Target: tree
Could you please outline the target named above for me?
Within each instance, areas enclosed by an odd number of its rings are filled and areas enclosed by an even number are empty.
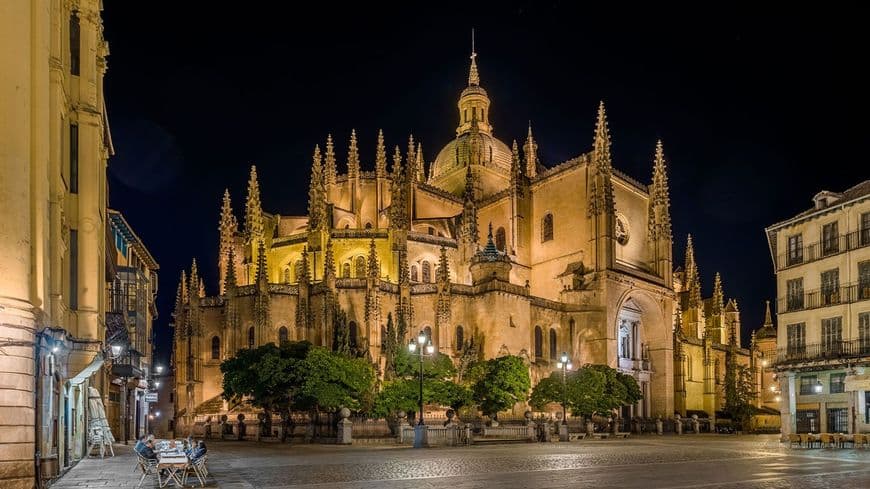
[[[350,355],[351,351],[350,337],[350,333],[347,321],[347,314],[342,310],[337,308],[335,312],[333,326],[333,343],[332,350],[343,355]]]
[[[517,403],[526,399],[530,386],[530,381],[528,368],[521,357],[513,355],[507,355],[482,362],[481,369],[471,388],[473,399],[484,413],[492,417],[496,417],[498,412],[511,408]]]
[[[755,397],[755,385],[752,370],[746,366],[737,364],[731,357],[728,362],[725,379],[725,405],[723,410],[737,425],[737,429],[741,430],[748,425],[751,417],[756,411],[753,401]]]
[[[304,374],[295,405],[300,408],[305,407],[317,410],[335,410],[342,407],[346,407],[352,410],[370,410],[375,374],[372,364],[361,358],[354,358],[331,351],[323,347],[312,347],[301,366]]]
[[[398,349],[394,361],[394,377],[384,382],[384,388],[376,397],[372,414],[377,417],[387,417],[399,411],[416,412],[419,407],[420,365],[419,358],[403,349]],[[470,392],[467,387],[452,382],[457,370],[448,356],[437,353],[433,357],[423,358],[423,400],[425,404],[437,404],[457,409],[469,404],[471,400]]]
[[[279,347],[272,343],[266,344],[254,349],[242,349],[233,357],[222,362],[220,368],[223,375],[223,398],[229,401],[240,401],[245,400],[252,405],[263,409],[267,414],[288,409],[302,382],[304,370],[303,363],[311,347],[309,342],[286,342]]]
[[[607,365],[592,365],[588,364],[575,371],[566,374],[564,389],[562,382],[562,371],[556,371],[536,385],[531,394],[530,403],[535,409],[542,409],[549,403],[565,403],[565,407],[575,416],[589,416],[607,413],[619,407],[637,402],[643,397],[634,377],[620,373]]]
[[[392,313],[388,313],[385,331],[385,337],[383,340],[383,354],[386,360],[385,365],[385,378],[390,379],[395,375],[395,368],[394,363],[398,348],[398,338],[396,328],[393,322]]]

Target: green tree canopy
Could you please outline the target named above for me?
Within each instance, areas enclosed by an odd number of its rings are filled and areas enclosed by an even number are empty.
[[[563,389],[562,371],[555,371],[548,377],[541,380],[532,391],[530,403],[535,409],[541,409],[548,403],[564,403],[566,408],[575,416],[581,415],[588,416],[607,413],[619,407],[636,402],[642,398],[641,392],[634,378],[628,375],[623,374],[608,366],[588,364],[575,371],[568,372],[565,378],[565,384]]]
[[[417,355],[409,353],[406,348],[400,348],[395,352],[394,365],[394,377],[390,380],[385,381],[383,389],[376,397],[372,414],[378,417],[386,417],[400,410],[417,412],[419,405],[420,362]],[[471,403],[471,395],[467,387],[457,384],[452,379],[457,373],[452,361],[447,355],[436,353],[431,357],[423,357],[423,400],[425,404],[436,404],[457,409]]]
[[[272,343],[266,344],[254,349],[242,349],[233,357],[222,362],[220,367],[223,375],[223,396],[226,400],[237,401],[245,399],[253,405],[268,411],[285,410],[289,408],[292,400],[301,385],[304,370],[302,365],[311,347],[309,342],[286,342],[279,347]]]
[[[369,410],[372,400],[372,393],[375,377],[374,367],[363,358],[354,358],[331,351],[323,347],[312,347],[301,366],[303,374],[295,406],[326,410],[333,410],[344,407],[354,410]]]
[[[479,369],[471,368],[468,376],[474,378],[471,389],[474,401],[486,415],[496,416],[499,411],[503,411],[512,407],[518,402],[525,401],[530,387],[530,380],[528,368],[520,356],[508,355],[481,362]]]

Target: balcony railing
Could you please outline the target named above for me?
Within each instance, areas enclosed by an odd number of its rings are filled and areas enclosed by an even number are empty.
[[[819,308],[842,304],[846,304],[870,299],[870,283],[860,283],[856,284],[849,284],[834,288],[818,289],[805,292],[802,294],[783,297],[778,298],[777,308],[781,312],[789,312]]]
[[[819,241],[777,256],[777,270],[781,270],[818,260],[824,258],[870,245],[870,228],[837,236],[831,239],[823,239]]]
[[[811,361],[844,359],[860,357],[870,356],[870,338],[863,338],[861,339],[842,341],[837,341],[806,345],[801,345],[777,349],[777,357],[776,361],[777,365],[781,365]]]

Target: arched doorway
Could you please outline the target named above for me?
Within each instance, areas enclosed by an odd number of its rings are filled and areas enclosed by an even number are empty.
[[[671,317],[672,300],[662,292],[661,295],[645,290],[626,290],[618,303],[619,307],[611,317],[613,336],[617,342],[611,350],[616,356],[608,362],[623,373],[635,377],[644,398],[634,405],[624,407],[621,416],[653,417],[659,414],[670,416],[674,411],[674,386],[673,341],[671,321],[665,319]]]

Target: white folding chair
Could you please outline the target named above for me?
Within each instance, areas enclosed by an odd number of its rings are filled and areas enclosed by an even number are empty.
[[[140,455],[138,458],[137,467],[142,471],[142,475],[136,488],[140,488],[144,480],[148,475],[156,475],[158,480],[158,485],[162,485],[162,483],[159,472],[157,469],[158,461],[154,459],[146,459]]]

